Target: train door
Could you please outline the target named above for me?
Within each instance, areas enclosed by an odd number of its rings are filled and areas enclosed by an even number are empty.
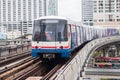
[[[90,41],[92,38],[92,30],[93,29],[89,28],[90,37]]]
[[[96,33],[96,28],[94,28],[93,31],[93,36],[94,34],[93,38],[96,39],[97,31]]]
[[[49,52],[55,52],[56,46],[56,39],[57,33],[56,35],[57,30],[56,32],[57,27],[55,26],[58,24],[54,23],[45,23],[47,24],[43,24],[43,28],[42,35],[43,37],[41,38],[45,40],[42,40],[42,44],[40,45],[45,46],[46,49],[49,49],[50,48]],[[44,36],[43,34],[44,32]],[[51,48],[52,48],[52,49],[51,50]]]
[[[49,49],[50,49],[49,52],[50,52],[51,49],[51,53],[52,51],[53,53],[55,49],[56,50],[57,47],[63,44],[61,43],[64,42],[68,40],[67,35],[67,21],[65,20],[42,20],[41,23],[41,40],[39,41],[42,41],[42,44],[41,44],[44,48]],[[64,44],[63,45],[64,47]]]
[[[59,20],[59,22],[56,26],[55,31],[55,45],[57,49],[58,45],[60,48],[61,46],[64,47],[68,45],[68,43],[67,45],[68,39],[68,27],[67,29],[68,25],[67,27],[67,21],[63,20]]]
[[[79,31],[78,26],[75,26],[76,38],[76,46],[78,46],[79,42],[78,43],[79,40],[79,36],[78,38],[79,34],[78,31],[79,33],[78,29]]]
[[[81,26],[79,26],[79,39],[80,39],[79,43],[81,44]]]
[[[79,46],[80,44],[80,29],[79,28],[81,27],[77,26],[77,42]]]
[[[86,28],[84,26],[83,29],[84,36],[83,37],[83,41],[86,42],[86,36],[87,38],[86,33]]]
[[[102,29],[102,37],[104,37],[104,33],[105,35],[104,30],[104,29]]]
[[[105,37],[108,36],[107,28],[105,28]]]
[[[91,39],[92,41],[93,37],[92,28],[90,28]]]
[[[93,39],[93,28],[91,28],[91,39]]]
[[[97,35],[98,37],[96,38],[100,38],[101,34],[101,30],[99,29],[97,29]]]
[[[88,28],[87,26],[86,31],[86,41],[90,40],[89,39]]]
[[[83,27],[81,25],[80,30],[80,43],[83,43],[83,39],[84,35]]]
[[[102,29],[100,29],[100,38],[102,38]]]
[[[88,27],[87,30],[87,40],[90,40],[91,38],[90,27]]]
[[[71,45],[72,49],[76,47],[77,43],[77,38],[76,29],[75,25],[71,25]]]
[[[87,26],[86,31],[87,42],[89,40],[90,36],[89,32],[89,28]]]

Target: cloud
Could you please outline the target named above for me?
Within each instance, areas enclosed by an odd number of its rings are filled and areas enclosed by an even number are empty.
[[[77,21],[81,21],[81,0],[58,0],[58,14],[59,16],[63,16],[71,19],[72,20]]]

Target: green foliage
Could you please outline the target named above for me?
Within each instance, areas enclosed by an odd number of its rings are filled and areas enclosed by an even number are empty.
[[[93,53],[93,57],[101,56],[102,52],[100,51],[96,51]]]

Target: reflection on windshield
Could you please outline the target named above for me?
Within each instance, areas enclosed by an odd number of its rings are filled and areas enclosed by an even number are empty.
[[[43,20],[39,21],[41,20],[36,20],[34,23],[34,31],[33,36],[34,34],[33,40],[36,41],[59,41],[59,39],[60,38],[62,38],[60,40],[63,41],[67,41],[67,21],[63,20]],[[58,33],[61,33],[61,37],[60,37],[58,37]]]

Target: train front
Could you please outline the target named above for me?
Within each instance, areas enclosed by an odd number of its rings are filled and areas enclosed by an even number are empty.
[[[68,34],[67,21],[68,20],[63,19],[47,18],[45,19],[44,17],[43,19],[39,19],[34,21],[33,37],[32,44],[32,56],[35,57],[41,57],[41,59],[46,59],[61,58],[68,58],[70,55],[70,48],[69,50],[70,46],[70,35]]]

